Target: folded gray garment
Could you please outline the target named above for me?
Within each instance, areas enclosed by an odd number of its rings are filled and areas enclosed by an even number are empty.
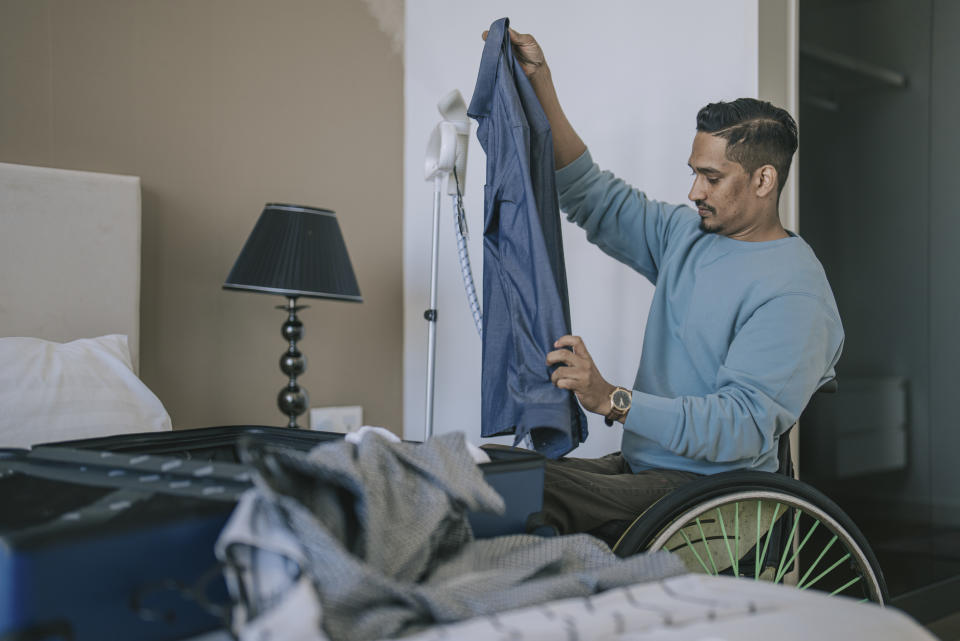
[[[609,588],[681,574],[686,571],[680,559],[666,552],[620,559],[600,541],[586,534],[547,538],[521,534],[474,541],[466,510],[503,512],[503,499],[487,482],[468,453],[462,433],[434,437],[424,444],[393,443],[372,434],[356,445],[344,441],[320,445],[308,454],[285,450],[271,450],[261,461],[257,487],[245,494],[217,544],[218,555],[235,566],[227,581],[235,597],[242,593],[246,604],[241,621],[252,619],[276,606],[302,572],[313,583],[322,632],[334,641],[362,641],[412,633],[434,623],[446,623],[557,599],[597,593]],[[281,564],[253,563],[258,550],[263,558],[282,558]],[[245,567],[236,567],[237,559],[246,559]],[[287,581],[277,582],[278,568]]]

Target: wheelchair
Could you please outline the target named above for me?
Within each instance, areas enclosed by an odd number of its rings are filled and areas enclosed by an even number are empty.
[[[889,599],[884,577],[876,557],[862,533],[838,505],[818,490],[794,478],[788,431],[779,438],[779,472],[734,471],[703,477],[681,487],[659,500],[635,519],[612,548],[621,557],[665,549],[680,556],[691,572],[742,577],[792,585],[800,589],[812,589],[884,605]],[[833,380],[821,387],[818,393],[836,392],[837,382]]]

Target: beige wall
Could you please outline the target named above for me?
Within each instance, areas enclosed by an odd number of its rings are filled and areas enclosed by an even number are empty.
[[[303,299],[311,307],[300,314],[307,331],[302,347],[310,365],[302,380],[314,405],[363,404],[366,422],[402,429],[401,387],[402,295],[402,61],[359,0],[0,0],[0,161],[141,176],[143,193],[141,377],[163,401],[177,427],[235,424],[282,424],[274,399],[284,381],[277,365],[282,351],[280,297],[225,291],[220,286],[265,202],[278,200],[336,210],[365,300],[362,305]]]

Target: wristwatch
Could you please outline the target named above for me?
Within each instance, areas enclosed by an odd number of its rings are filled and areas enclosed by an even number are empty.
[[[623,421],[631,407],[632,403],[632,396],[631,391],[621,387],[616,387],[610,396],[611,409],[605,417],[605,424],[611,427],[615,421]]]

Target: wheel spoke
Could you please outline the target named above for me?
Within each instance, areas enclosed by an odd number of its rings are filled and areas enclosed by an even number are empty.
[[[842,592],[857,582],[863,579],[863,575],[859,575],[840,588],[831,592],[831,595],[836,595]]]
[[[739,576],[738,567],[738,558],[734,556],[730,546],[729,538],[726,531],[722,512],[719,507],[716,510],[727,551],[731,561],[731,566],[734,572],[734,576]]]
[[[795,514],[794,519],[794,523],[781,556],[781,560],[775,578],[774,583],[779,583],[783,577],[790,565],[785,563],[797,530],[800,521],[799,514]]]
[[[756,531],[756,536],[754,550],[755,580],[759,580],[759,572],[760,565],[757,558],[757,551],[759,550],[761,519],[762,521],[762,501],[758,500],[757,505],[758,511],[756,521],[757,526]]]
[[[780,502],[776,503],[774,513],[770,523],[770,526],[767,532],[766,539],[764,544],[763,551],[758,564],[758,568],[762,568],[764,564],[770,541],[770,539],[773,533],[773,528],[779,512],[781,505]],[[757,544],[759,547],[759,538]]]
[[[696,558],[707,574],[710,574],[710,572],[706,565],[703,561],[684,531],[681,528],[680,532],[687,545],[693,553]]]
[[[803,540],[799,545],[796,551],[794,551],[790,559],[787,564],[788,566],[792,564],[804,547],[812,535],[819,525],[821,521],[816,520],[811,528],[806,535]]]
[[[798,583],[798,587],[802,586],[806,580],[809,575],[810,575],[827,552],[830,549],[837,539],[837,535],[834,535],[830,541],[821,552],[820,554]]]
[[[809,583],[805,585],[798,585],[798,589],[806,589],[816,583],[834,569],[838,566],[845,561],[850,558],[850,553],[847,553],[832,565],[824,571]]]
[[[735,537],[736,555],[739,563],[740,555],[740,547],[739,524],[739,501],[735,503]],[[736,575],[738,578],[740,575],[738,569]]]
[[[718,570],[711,551],[709,547],[708,541],[706,536],[701,522],[699,518],[695,519],[700,532],[702,542],[714,571],[714,575],[720,575]]]

